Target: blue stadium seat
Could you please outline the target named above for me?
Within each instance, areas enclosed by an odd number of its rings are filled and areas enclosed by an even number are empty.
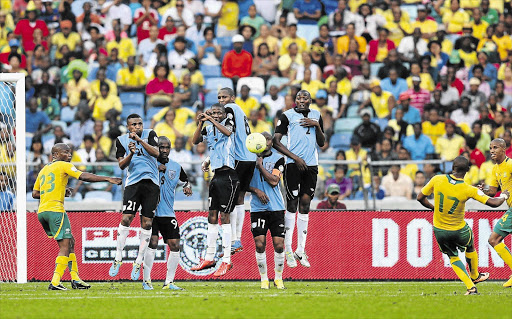
[[[71,4],[71,10],[76,17],[80,16],[83,12],[83,4],[87,1],[85,0],[74,0]]]
[[[263,96],[265,93],[265,84],[263,79],[259,77],[243,77],[245,78],[240,78],[237,83],[237,92],[240,92],[242,85],[246,85],[249,86],[251,95],[256,94]]]
[[[270,88],[273,85],[277,86],[278,88],[282,85],[289,82],[289,79],[285,77],[272,77],[267,81],[266,90],[268,93]],[[285,88],[279,92],[279,95],[281,95],[285,96],[287,93],[287,88]]]
[[[200,70],[204,77],[204,78],[221,77],[221,67],[219,66],[204,65],[200,65]]]
[[[59,126],[64,130],[66,130],[68,126],[66,122],[62,121],[54,120],[55,121],[51,121],[51,124],[54,126],[52,127]]]
[[[27,202],[38,201],[38,199],[34,199],[32,196],[32,192],[27,192],[26,195],[26,200]]]
[[[143,106],[145,103],[145,97],[144,93],[140,92],[123,92],[119,95],[122,105],[123,103],[123,107],[126,104],[139,105]]]
[[[126,120],[129,115],[134,113],[137,114],[141,115],[142,117],[146,116],[144,114],[144,105],[134,104],[124,104],[123,107],[121,114],[121,118],[122,120]]]
[[[317,24],[300,24],[300,22],[297,26],[297,37],[301,37],[306,39],[307,43],[311,43],[313,39],[314,39],[319,36],[319,28]]]
[[[111,192],[103,191],[90,191],[85,194],[84,201],[94,201],[111,202],[113,198],[113,196]]]
[[[217,93],[219,92],[215,91],[209,91],[205,96],[205,109],[210,108],[210,106],[218,102]]]
[[[233,83],[231,79],[220,77],[216,77],[214,78],[210,78],[206,79],[205,88],[208,90],[216,91],[215,92],[216,95],[218,90],[224,87],[228,87],[233,89]]]
[[[342,118],[335,121],[334,129],[335,133],[352,133],[355,128],[360,124],[362,123],[362,119],[360,118]]]
[[[220,37],[216,38],[218,44],[224,49],[231,49],[232,47],[232,38],[230,37]]]
[[[155,115],[163,109],[165,107],[152,107],[148,109],[146,113],[146,118],[148,119],[152,119],[154,115]]]
[[[51,133],[48,133],[41,136],[41,141],[43,145],[55,136]]]
[[[385,64],[381,63],[371,63],[370,68],[371,66],[371,76],[377,76],[379,69]]]
[[[339,150],[339,149],[344,150],[348,150],[350,147],[350,142],[352,135],[352,133],[336,133],[331,137],[329,145],[334,149]]]
[[[388,119],[384,118],[383,119],[377,118],[376,118],[372,120],[375,124],[379,125],[379,126],[382,132],[388,125]]]
[[[359,106],[357,105],[351,105],[353,106],[349,106],[347,110],[347,118],[358,118],[359,116],[358,112],[359,108]]]

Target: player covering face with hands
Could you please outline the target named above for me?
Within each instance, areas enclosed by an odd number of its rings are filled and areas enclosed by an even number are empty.
[[[478,294],[475,284],[489,279],[489,273],[478,273],[478,256],[474,244],[474,237],[471,229],[464,219],[466,201],[471,198],[491,207],[499,207],[508,197],[508,190],[499,198],[492,198],[486,195],[480,190],[464,182],[464,177],[470,168],[470,161],[462,155],[453,160],[453,169],[452,174],[436,175],[423,187],[417,199],[423,206],[434,211],[433,224],[435,237],[441,251],[450,258],[450,263],[454,271],[467,288],[466,295]],[[464,265],[458,256],[458,250],[465,251],[465,255],[469,268],[469,275]],[[434,192],[434,205],[426,198]]]
[[[216,244],[218,233],[218,217],[220,213],[223,234],[222,239],[222,243],[224,255],[222,259],[222,263],[213,276],[222,276],[232,268],[231,257],[231,240],[232,232],[230,222],[230,214],[233,210],[239,187],[239,182],[238,177],[234,169],[235,165],[234,148],[234,131],[235,129],[232,118],[227,118],[225,107],[219,104],[214,104],[208,112],[199,114],[197,118],[198,122],[197,128],[193,136],[193,143],[197,144],[205,140],[210,153],[209,163],[215,174],[210,183],[209,192],[209,207],[206,255],[198,261],[197,266],[191,268],[191,270],[200,270],[213,267],[217,264],[214,260],[216,249]],[[212,124],[203,128],[203,124],[208,121]]]
[[[167,263],[167,274],[163,289],[174,290],[183,290],[174,284],[174,278],[180,258],[180,236],[179,225],[174,210],[175,191],[179,185],[183,185],[183,191],[186,196],[192,195],[192,190],[186,173],[180,165],[169,158],[171,143],[167,137],[161,136],[158,140],[159,155],[158,160],[159,164],[160,192],[160,201],[156,210],[152,226],[152,234],[149,246],[144,256],[143,279],[143,289],[148,290],[152,290],[151,277],[151,272],[154,260],[160,232],[164,241],[170,247],[170,252]]]
[[[285,289],[282,277],[285,257],[284,252],[284,213],[285,207],[279,184],[281,175],[284,170],[285,161],[282,155],[272,149],[272,137],[268,132],[263,133],[266,139],[266,149],[258,155],[256,162],[256,168],[252,179],[249,188],[253,195],[251,198],[251,229],[254,238],[256,249],[256,259],[261,278],[261,289],[269,289],[269,281],[267,273],[266,251],[265,253],[267,231],[270,231],[272,238],[274,250],[274,257],[275,273],[274,284],[279,289]]]
[[[123,181],[119,178],[95,175],[90,173],[80,171],[71,163],[72,153],[70,147],[62,142],[54,145],[51,151],[52,153],[53,161],[45,166],[39,173],[36,180],[32,194],[33,198],[40,199],[38,210],[38,219],[49,238],[55,238],[59,247],[59,252],[55,262],[56,266],[51,282],[48,288],[50,290],[68,290],[61,283],[61,279],[68,266],[72,279],[71,283],[73,289],[87,289],[91,286],[83,281],[79,278],[76,256],[74,250],[74,241],[68,216],[64,208],[64,198],[71,195],[71,189],[66,188],[69,176],[87,182],[108,182],[112,184],[120,185]]]

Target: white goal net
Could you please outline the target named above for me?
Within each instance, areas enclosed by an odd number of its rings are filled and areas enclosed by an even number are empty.
[[[17,73],[1,73],[0,78],[0,282],[15,281],[22,283],[27,282],[26,239],[26,149],[25,116],[25,75]]]

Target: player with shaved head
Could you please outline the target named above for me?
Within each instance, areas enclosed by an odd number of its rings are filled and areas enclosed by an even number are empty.
[[[71,189],[66,188],[69,177],[89,182],[108,182],[112,184],[120,185],[122,181],[120,178],[102,176],[80,171],[70,162],[72,157],[72,152],[70,147],[62,142],[54,145],[51,151],[53,160],[52,162],[47,164],[39,173],[35,182],[32,194],[33,198],[40,199],[38,210],[38,219],[49,238],[53,238],[57,241],[59,248],[59,252],[55,262],[56,266],[51,282],[48,288],[50,290],[68,290],[61,283],[61,279],[67,267],[69,267],[72,280],[71,283],[73,289],[89,289],[90,285],[82,281],[79,277],[76,256],[74,252],[74,241],[68,216],[64,208],[64,198],[71,196]]]
[[[459,155],[453,162],[453,169],[452,174],[438,175],[434,176],[418,195],[417,200],[425,207],[434,211],[433,224],[435,237],[441,251],[449,257],[451,265],[454,271],[467,287],[466,295],[478,294],[475,284],[489,279],[489,273],[478,273],[478,256],[474,244],[474,237],[471,229],[464,219],[465,211],[465,202],[471,198],[491,207],[499,207],[508,197],[507,190],[500,198],[492,198],[486,195],[479,189],[464,182],[464,177],[471,167],[468,159]],[[469,266],[470,274],[467,273],[466,268],[458,256],[458,250],[465,251],[465,256]],[[434,206],[427,198],[434,192]]]
[[[508,198],[508,192],[512,191],[512,160],[506,156],[506,143],[503,139],[499,138],[490,142],[490,150],[491,158],[495,163],[492,172],[492,180],[486,190],[483,185],[478,186],[489,196],[495,196],[498,191],[498,186],[502,192],[507,192],[507,203],[509,208],[503,216],[499,220],[495,226],[488,240],[489,243],[509,267],[512,271],[512,255],[509,249],[505,244],[503,239],[512,233],[512,198]],[[503,287],[509,288],[512,287],[512,275],[509,280],[503,284]]]
[[[287,207],[285,215],[285,253],[288,266],[292,268],[297,266],[297,260],[305,267],[311,267],[305,251],[308,227],[310,203],[315,193],[318,171],[318,158],[317,145],[321,147],[325,145],[325,138],[323,130],[323,121],[319,111],[310,109],[312,101],[310,93],[304,89],[297,93],[295,101],[296,107],[283,112],[277,124],[274,136],[274,148],[287,157],[284,174],[287,202]],[[297,207],[299,211],[297,219],[297,248],[294,254],[292,248],[292,241]],[[287,135],[287,147],[281,141],[283,135]]]

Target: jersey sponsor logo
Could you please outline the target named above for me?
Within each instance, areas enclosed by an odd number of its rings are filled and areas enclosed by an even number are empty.
[[[88,228],[82,228],[82,263],[112,263],[114,260],[116,252],[116,242],[118,234],[117,227],[90,227]],[[140,233],[140,228],[131,228],[130,226],[125,248],[123,251],[123,262],[134,262],[137,256],[140,243],[139,235]],[[155,262],[162,263],[166,262],[167,258],[167,250],[162,238],[160,236],[156,251],[155,258]]]
[[[200,259],[205,257],[207,245],[207,235],[208,221],[206,217],[200,216],[196,216],[185,221],[180,228],[180,259],[179,264],[188,273],[200,276],[206,276],[212,274],[219,268],[221,263],[217,263],[216,266],[198,271],[192,271],[189,269],[198,264]],[[214,260],[217,261],[221,258],[219,256],[222,251],[222,231],[221,227],[218,227],[219,230],[218,237],[216,244],[216,250]]]

